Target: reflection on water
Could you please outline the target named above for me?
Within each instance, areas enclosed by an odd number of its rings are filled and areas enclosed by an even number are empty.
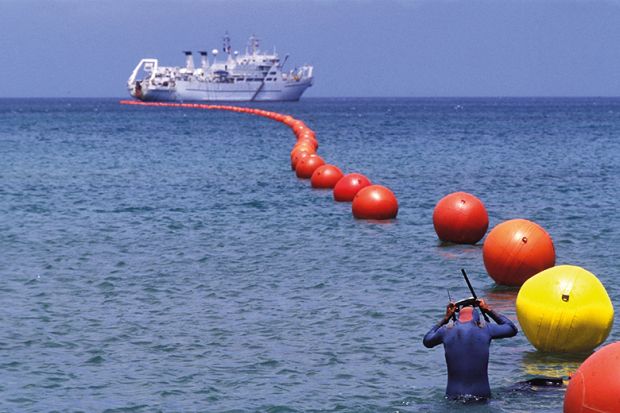
[[[509,311],[514,313],[515,309],[515,303],[518,292],[518,288],[495,285],[490,288],[484,290],[484,298],[493,309],[501,313]]]
[[[568,378],[576,371],[581,364],[591,353],[572,354],[552,353],[545,353],[537,351],[529,351],[523,353],[521,361],[523,366],[523,370],[526,374],[537,377],[541,376],[554,377],[559,377]]]

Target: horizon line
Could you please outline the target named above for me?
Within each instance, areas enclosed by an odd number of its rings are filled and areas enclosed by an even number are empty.
[[[317,99],[533,99],[537,98],[556,99],[583,99],[611,99],[620,98],[620,95],[465,95],[461,96],[455,95],[443,95],[439,96],[320,96],[304,97],[296,102]],[[0,96],[0,100],[3,99],[116,99],[123,100],[128,98],[125,96],[25,96]],[[216,102],[220,103],[224,102],[229,103],[258,103],[262,104],[269,103],[296,103],[285,101],[262,101],[258,102],[250,101],[240,101],[236,102],[228,101],[191,101],[191,103],[203,103]]]

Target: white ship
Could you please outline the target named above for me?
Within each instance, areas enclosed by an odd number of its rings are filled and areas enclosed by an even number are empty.
[[[266,53],[259,50],[259,41],[255,36],[250,37],[245,53],[241,55],[236,51],[232,52],[230,37],[225,34],[221,57],[217,48],[212,51],[210,57],[206,51],[200,51],[201,61],[199,67],[195,67],[191,51],[185,51],[186,59],[186,67],[172,67],[160,66],[158,60],[153,58],[142,59],[133,71],[128,81],[128,88],[131,96],[144,101],[294,101],[299,100],[304,91],[313,84],[313,66],[305,65],[288,72],[282,71],[288,55],[281,62],[276,52]],[[138,80],[139,74],[143,77]]]

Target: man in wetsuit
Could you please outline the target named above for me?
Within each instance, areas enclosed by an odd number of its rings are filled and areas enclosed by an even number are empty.
[[[448,380],[446,392],[446,396],[450,398],[483,400],[489,398],[491,394],[488,378],[489,347],[492,339],[512,337],[516,335],[518,330],[514,324],[506,317],[493,311],[483,300],[477,300],[479,308],[491,317],[498,324],[484,323],[480,322],[478,310],[471,306],[463,306],[458,313],[458,318],[452,323],[448,323],[457,311],[455,303],[448,303],[445,317],[424,336],[423,343],[428,349],[443,343],[448,371]]]

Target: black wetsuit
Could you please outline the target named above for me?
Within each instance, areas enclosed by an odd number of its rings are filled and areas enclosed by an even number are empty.
[[[490,397],[491,393],[488,378],[489,347],[492,339],[512,337],[517,334],[517,328],[508,318],[492,311],[488,313],[497,324],[487,324],[479,325],[478,312],[474,310],[474,316],[472,321],[462,323],[458,321],[445,325],[436,325],[425,335],[423,342],[426,347],[430,348],[443,343],[448,371],[448,380],[446,395],[451,398],[471,397],[481,399]]]

